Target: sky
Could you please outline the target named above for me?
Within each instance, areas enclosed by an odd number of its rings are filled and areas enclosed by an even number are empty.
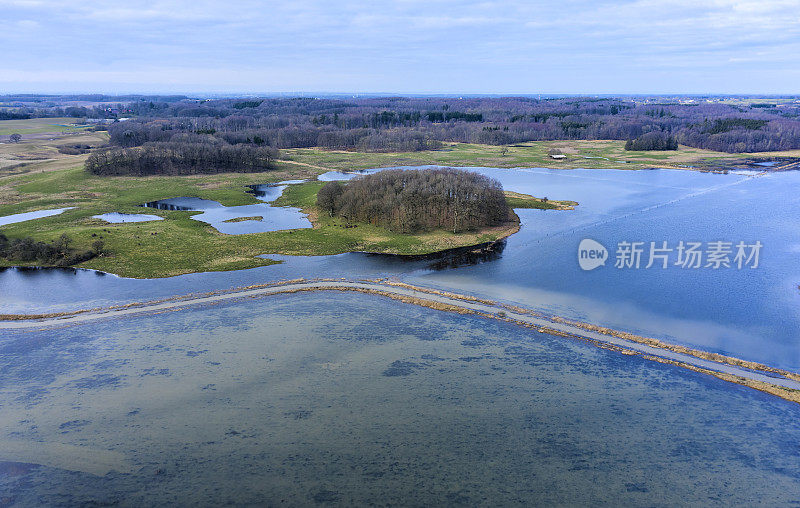
[[[519,0],[378,0],[357,2],[349,0],[220,1],[194,0],[0,0],[0,93],[256,93],[531,94],[659,94],[684,93],[755,94],[800,94],[800,0],[561,0],[557,1]]]

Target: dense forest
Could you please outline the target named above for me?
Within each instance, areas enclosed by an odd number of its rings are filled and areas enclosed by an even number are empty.
[[[640,151],[653,151],[678,150],[678,143],[675,138],[663,132],[650,132],[633,139],[626,140],[625,150]]]
[[[498,181],[476,173],[452,169],[396,170],[383,171],[356,179],[344,184],[329,181],[317,194],[317,206],[331,215],[359,222],[382,226],[396,232],[407,233],[443,229],[458,233],[501,224],[509,219],[510,210],[506,202],[502,187]]]
[[[99,175],[130,175],[137,176],[202,174],[228,172],[245,172],[266,171],[273,168],[273,161],[277,155],[277,150],[267,146],[231,145],[223,142],[201,141],[170,141],[166,142],[148,142],[142,146],[129,148],[113,147],[96,151],[88,157],[85,166],[89,172]]]
[[[654,141],[663,137],[673,147],[674,143],[726,152],[768,151],[800,148],[800,101],[777,105],[756,103],[748,105],[698,101],[689,103],[653,99],[593,98],[399,98],[339,99],[289,98],[194,100],[137,100],[112,109],[130,120],[107,124],[113,146],[129,148],[170,141],[270,147],[274,149],[305,147],[368,151],[417,151],[437,148],[444,142],[460,142],[502,145],[541,140],[598,139]],[[111,112],[98,108],[107,117]]]
[[[91,249],[86,251],[78,251],[70,247],[72,240],[65,234],[55,241],[50,243],[36,241],[31,238],[8,239],[4,234],[0,233],[0,257],[12,262],[21,263],[35,262],[44,266],[70,266],[93,258],[103,253],[104,249],[104,243],[101,239],[94,242]]]

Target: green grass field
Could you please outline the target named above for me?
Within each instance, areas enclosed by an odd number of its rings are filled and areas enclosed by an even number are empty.
[[[50,133],[59,134],[63,132],[74,132],[87,129],[90,126],[84,125],[80,126],[75,124],[76,118],[61,117],[57,118],[39,118],[20,120],[4,120],[0,121],[0,136],[7,136],[14,133],[19,133],[24,138],[26,134],[37,134]]]
[[[5,204],[0,205],[0,216],[28,211],[69,206],[77,207],[57,216],[4,226],[1,231],[9,237],[30,237],[42,241],[50,241],[65,233],[72,238],[76,249],[85,251],[96,239],[102,239],[110,255],[93,259],[80,265],[130,277],[162,277],[194,272],[242,269],[269,264],[273,261],[254,257],[261,254],[324,255],[355,251],[419,254],[491,241],[517,231],[517,222],[480,232],[455,234],[443,230],[414,235],[397,234],[380,227],[363,224],[348,224],[315,211],[316,193],[324,183],[315,181],[289,186],[275,204],[279,206],[296,206],[308,211],[315,224],[315,228],[242,235],[223,235],[208,225],[190,218],[195,212],[148,209],[147,213],[159,215],[166,220],[140,223],[108,224],[91,216],[105,212],[142,213],[141,203],[170,197],[189,196],[215,200],[227,206],[257,203],[256,199],[245,191],[245,185],[280,181],[285,179],[314,177],[318,173],[304,166],[283,165],[279,170],[265,173],[208,175],[188,177],[96,177],[85,172],[81,166],[60,170],[21,175],[2,180],[6,193]],[[535,198],[530,198],[528,204],[537,207]]]
[[[454,143],[446,144],[442,149],[422,152],[388,153],[365,153],[316,149],[287,149],[281,151],[281,158],[312,166],[339,170],[360,169],[380,167],[425,165],[494,167],[511,168],[516,167],[585,168],[638,169],[657,167],[685,167],[694,161],[732,156],[728,154],[686,147],[673,151],[625,151],[623,141],[560,141],[532,142],[508,146],[505,151],[499,146]],[[567,157],[562,160],[555,160],[547,153],[554,148],[562,151]]]
[[[767,158],[800,157],[800,150],[777,152],[731,154],[681,146],[675,151],[625,151],[624,141],[606,140],[570,140],[531,142],[507,146],[505,153],[500,146],[457,143],[447,143],[442,149],[422,152],[388,153],[369,153],[327,150],[316,148],[292,149],[281,150],[281,158],[319,169],[349,170],[382,167],[428,165],[514,168],[519,167],[539,167],[563,169],[585,168],[630,170],[656,168],[668,168],[685,169],[696,167],[710,169],[747,158]],[[556,160],[550,157],[548,151],[556,148],[566,155],[566,159]]]

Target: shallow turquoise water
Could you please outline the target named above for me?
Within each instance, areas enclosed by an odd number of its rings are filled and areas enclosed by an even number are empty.
[[[275,296],[142,317],[29,333],[4,333],[0,343],[0,460],[14,460],[0,465],[0,498],[20,505],[110,503],[130,505],[256,503],[300,505],[321,504],[487,505],[574,504],[611,505],[783,505],[800,502],[800,406],[703,375],[490,320],[415,307],[372,295],[326,292]],[[107,466],[120,471],[98,476],[68,468],[98,471]],[[73,446],[95,450],[83,459]]]

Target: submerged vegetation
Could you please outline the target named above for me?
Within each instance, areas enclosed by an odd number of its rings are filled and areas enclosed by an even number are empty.
[[[344,185],[337,182],[330,182],[320,189],[316,204],[332,215],[355,221],[385,227],[394,232],[412,233],[442,229],[457,233],[500,225],[509,220],[510,215],[501,184],[495,180],[476,173],[451,169],[399,170],[401,169],[383,171],[354,180]]]

